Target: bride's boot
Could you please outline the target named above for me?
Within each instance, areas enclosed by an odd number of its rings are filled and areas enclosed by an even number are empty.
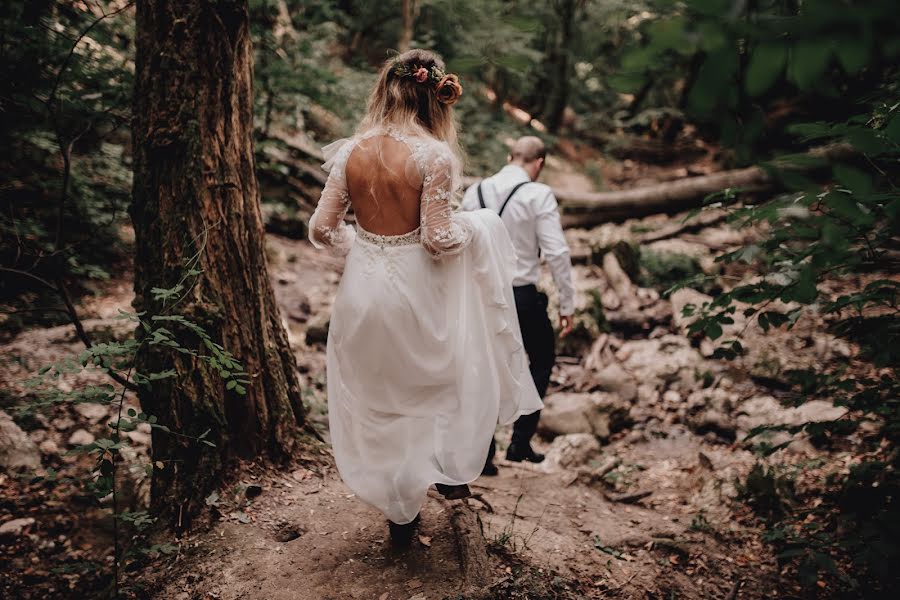
[[[391,542],[393,547],[399,549],[404,549],[409,547],[414,537],[415,532],[420,522],[420,515],[417,515],[414,520],[406,524],[398,524],[391,521],[388,522]]]

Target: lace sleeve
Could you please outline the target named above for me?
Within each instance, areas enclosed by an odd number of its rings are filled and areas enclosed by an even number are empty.
[[[451,206],[451,199],[455,185],[457,169],[451,151],[442,145],[424,154],[421,162],[424,173],[421,206],[421,225],[422,243],[426,250],[435,258],[456,254],[464,249],[472,237],[471,227],[467,221],[455,213]]]
[[[348,140],[341,140],[322,149],[328,159],[322,167],[330,172],[315,211],[310,219],[308,227],[308,238],[317,249],[331,248],[339,254],[347,254],[355,238],[355,229],[343,221],[351,205],[344,172],[346,163],[353,146]]]

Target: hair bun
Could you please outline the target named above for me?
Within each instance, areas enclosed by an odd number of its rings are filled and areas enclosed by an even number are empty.
[[[459,82],[458,76],[454,74],[448,74],[435,63],[428,67],[417,61],[404,61],[397,58],[392,68],[393,74],[399,78],[410,78],[418,84],[429,83],[433,88],[438,99],[442,104],[451,105],[456,103],[462,95],[463,89]]]

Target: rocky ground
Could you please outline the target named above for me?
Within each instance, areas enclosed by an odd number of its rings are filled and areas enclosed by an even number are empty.
[[[537,444],[549,457],[541,466],[500,462],[500,476],[474,482],[479,499],[468,501],[481,520],[490,551],[494,598],[763,598],[793,595],[753,514],[738,497],[756,460],[753,443],[780,444],[784,433],[745,442],[746,434],[759,425],[837,418],[841,411],[825,401],[788,409],[779,402],[778,383],[786,369],[844,360],[853,350],[846,343],[824,335],[816,314],[805,314],[792,332],[763,333],[738,321],[726,335],[741,334],[748,352],[732,363],[712,359],[713,346],[689,336],[681,311],[686,304],[702,305],[718,289],[754,274],[721,270],[713,254],[753,238],[755,231],[736,231],[720,223],[701,230],[646,242],[676,221],[659,217],[570,232],[578,294],[578,328],[561,346]],[[430,599],[459,597],[461,573],[446,502],[433,497],[425,506],[419,540],[411,551],[398,554],[388,548],[384,517],[354,498],[337,477],[326,445],[311,443],[307,453],[286,471],[247,465],[236,482],[208,503],[214,519],[210,529],[178,540],[161,540],[151,555],[152,567],[124,578],[143,587],[138,597],[185,599]],[[24,418],[0,414],[0,564],[4,573],[0,596],[14,598],[83,598],[102,593],[111,562],[111,529],[107,509],[64,477],[86,473],[91,460],[66,452],[101,435],[112,415],[104,405],[64,403]],[[324,347],[330,303],[340,277],[342,261],[314,251],[307,243],[272,235],[268,244],[271,272],[282,314],[303,378],[312,419],[327,440],[324,388]],[[42,365],[76,355],[82,349],[70,326],[27,331],[1,346],[4,407],[29,393],[24,381]],[[125,337],[131,325],[116,318],[118,308],[130,307],[130,283],[123,277],[82,306],[86,328],[96,336]],[[138,511],[147,501],[148,431],[129,432],[131,447],[121,506]],[[820,481],[822,452],[841,453],[800,438],[773,459],[800,481]],[[714,283],[662,297],[660,276],[685,263]],[[65,390],[104,382],[100,373],[80,372],[62,376],[53,384]],[[63,480],[34,482],[16,474],[18,468],[55,472]],[[509,431],[500,431],[501,453]]]

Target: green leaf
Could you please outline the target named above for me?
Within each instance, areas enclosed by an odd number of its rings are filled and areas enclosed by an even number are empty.
[[[891,119],[888,125],[884,128],[883,133],[892,141],[900,145],[900,112]]]
[[[755,97],[764,94],[776,82],[783,72],[787,59],[787,47],[782,43],[761,44],[755,49],[750,59],[745,78],[745,87],[749,95]]]
[[[811,267],[805,266],[800,272],[799,276],[796,282],[792,293],[793,299],[804,304],[810,304],[815,302],[818,296],[815,275]]]
[[[827,40],[805,40],[796,43],[792,49],[788,73],[791,80],[802,90],[807,90],[813,87],[824,73],[832,54],[831,43]]]
[[[870,50],[869,45],[865,40],[849,38],[837,40],[835,44],[835,53],[841,65],[849,75],[854,75],[865,67],[870,57]]]
[[[872,193],[873,187],[872,179],[868,173],[857,168],[847,165],[839,164],[834,166],[834,175],[838,182],[859,196],[867,196]]]

